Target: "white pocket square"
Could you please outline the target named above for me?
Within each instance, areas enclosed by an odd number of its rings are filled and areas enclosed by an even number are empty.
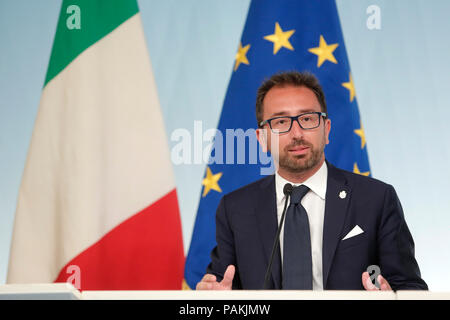
[[[346,240],[347,239],[355,236],[360,234],[364,232],[357,224],[342,240]]]

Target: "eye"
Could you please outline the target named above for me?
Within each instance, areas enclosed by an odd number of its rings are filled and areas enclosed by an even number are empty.
[[[283,118],[279,119],[275,119],[274,122],[275,125],[282,125],[287,123],[287,119]]]

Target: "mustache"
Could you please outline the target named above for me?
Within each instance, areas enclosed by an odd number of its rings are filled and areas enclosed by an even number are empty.
[[[312,148],[313,147],[312,144],[306,141],[302,138],[303,139],[296,139],[294,138],[292,142],[284,148],[286,149],[284,150],[288,150],[292,148],[297,147],[299,146]]]

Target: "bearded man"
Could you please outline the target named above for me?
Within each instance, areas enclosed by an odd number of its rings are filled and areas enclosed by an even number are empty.
[[[419,268],[414,256],[414,243],[405,220],[400,202],[393,187],[381,181],[336,168],[325,159],[324,148],[329,142],[331,121],[328,117],[324,93],[316,77],[310,73],[286,72],[274,75],[263,83],[258,90],[256,102],[257,136],[259,142],[265,151],[270,151],[276,162],[276,173],[225,195],[221,200],[216,213],[216,235],[217,245],[211,253],[211,261],[202,280],[195,287],[199,290],[242,289],[350,290],[428,290],[427,284],[421,279]],[[366,269],[374,264],[382,271],[373,284]],[[277,230],[280,225],[279,242],[274,242],[278,237]],[[284,224],[282,218],[286,207]]]

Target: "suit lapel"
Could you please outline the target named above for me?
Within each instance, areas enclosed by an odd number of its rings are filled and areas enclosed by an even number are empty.
[[[265,256],[267,263],[266,268],[268,265],[278,225],[277,216],[275,181],[275,174],[263,180],[260,186],[261,190],[257,198],[258,202],[255,209],[260,236],[263,245]],[[281,285],[281,258],[280,251],[279,248],[275,254],[272,266],[272,277],[275,289],[279,289]],[[263,285],[261,282],[261,289]]]
[[[326,195],[325,209],[323,233],[323,249],[322,253],[323,265],[323,288],[326,289],[326,285],[333,258],[341,235],[346,215],[349,202],[352,194],[351,189],[343,175],[339,171],[339,170],[327,162],[328,168],[327,188]]]

